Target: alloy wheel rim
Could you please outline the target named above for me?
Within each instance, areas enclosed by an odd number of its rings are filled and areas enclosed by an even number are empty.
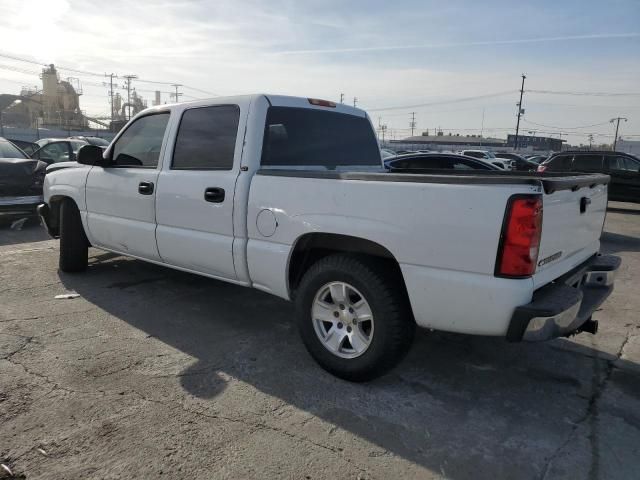
[[[370,305],[362,293],[348,283],[336,281],[328,283],[320,288],[314,298],[311,310],[311,316],[315,332],[322,345],[333,354],[342,358],[355,358],[364,354],[369,347],[373,338],[374,330],[374,319]]]

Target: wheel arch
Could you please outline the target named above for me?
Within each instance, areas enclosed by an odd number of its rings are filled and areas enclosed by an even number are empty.
[[[63,201],[68,199],[74,203],[79,210],[78,202],[72,196],[64,194],[54,194],[49,197],[48,204],[49,210],[47,222],[48,227],[53,236],[57,238],[60,233],[60,212]]]
[[[287,284],[291,299],[293,297],[302,277],[309,267],[322,258],[336,253],[347,253],[363,257],[369,257],[386,268],[388,272],[398,280],[405,295],[407,291],[400,266],[394,255],[384,246],[374,241],[360,237],[333,233],[311,232],[302,235],[296,239],[290,253],[287,268]]]

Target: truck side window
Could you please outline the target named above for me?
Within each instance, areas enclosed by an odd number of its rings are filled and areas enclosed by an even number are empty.
[[[268,168],[292,168],[301,167],[325,169],[335,169],[339,167],[363,166],[381,168],[380,151],[371,124],[367,118],[353,115],[307,108],[281,107],[270,107],[268,111],[264,137],[261,165]]]
[[[171,169],[176,170],[230,170],[233,166],[235,148],[239,122],[240,110],[237,105],[221,105],[207,107],[193,108],[185,111],[181,120],[175,144]]]
[[[140,118],[130,125],[117,140],[113,148],[113,165],[121,167],[130,167],[153,168],[157,167],[162,143],[169,118],[169,112],[148,115]]]

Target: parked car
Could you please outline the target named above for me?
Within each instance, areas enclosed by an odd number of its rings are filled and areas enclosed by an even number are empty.
[[[498,159],[494,153],[490,151],[480,150],[464,150],[458,153],[462,155],[471,157],[483,160],[496,166],[504,170],[512,170],[512,162],[508,160],[504,159]]]
[[[399,173],[412,171],[431,170],[501,170],[498,166],[470,157],[454,154],[427,153],[425,154],[414,154],[402,155],[388,158],[384,160],[385,167],[392,173]]]
[[[640,159],[630,154],[621,152],[601,151],[567,151],[552,155],[538,167],[538,172],[551,172],[555,171],[570,172],[604,173],[611,176],[609,188],[609,200],[640,203]]]
[[[495,153],[496,157],[499,159],[504,159],[511,160],[512,164],[512,169],[519,171],[537,171],[538,164],[527,159],[515,153]]]
[[[383,159],[393,157],[397,155],[396,152],[392,151],[393,150],[385,149],[384,148],[380,150],[381,152],[381,156]]]
[[[95,136],[71,136],[70,139],[82,140],[92,145],[103,146],[101,147],[106,147],[111,143],[107,140],[103,138]]]
[[[525,158],[529,161],[532,162],[533,162],[539,165],[541,163],[549,157],[546,155],[532,155]]]
[[[53,140],[46,143],[46,144],[31,154],[31,158],[41,160],[50,165],[51,164],[63,162],[75,162],[78,150],[84,145],[88,144],[87,140],[75,139],[50,139]]]
[[[4,216],[23,215],[31,215],[36,213],[37,206],[44,200],[42,195],[46,164],[40,161],[31,159],[21,150],[4,138],[0,138],[0,215]]]
[[[12,139],[8,139],[10,142],[19,148],[25,153],[30,156],[34,151],[38,149],[39,147],[36,143],[20,140]]]
[[[49,232],[60,239],[59,266],[64,273],[86,270],[90,246],[181,270],[261,290],[293,301],[301,337],[311,355],[324,369],[355,382],[374,378],[397,364],[412,344],[415,326],[478,335],[502,336],[511,341],[548,339],[582,331],[596,332],[597,324],[590,315],[611,294],[619,257],[597,254],[606,208],[608,176],[599,174],[547,175],[452,169],[445,174],[397,174],[384,172],[375,132],[365,111],[323,100],[268,95],[247,95],[160,106],[145,110],[131,119],[105,151],[89,144],[79,150],[79,167],[52,172],[45,177],[45,203],[38,209]]]

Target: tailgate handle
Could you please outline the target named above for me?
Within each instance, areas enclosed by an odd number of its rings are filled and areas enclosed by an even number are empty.
[[[581,214],[586,212],[587,207],[591,204],[592,200],[590,198],[586,197],[582,197],[580,201],[580,212]]]

